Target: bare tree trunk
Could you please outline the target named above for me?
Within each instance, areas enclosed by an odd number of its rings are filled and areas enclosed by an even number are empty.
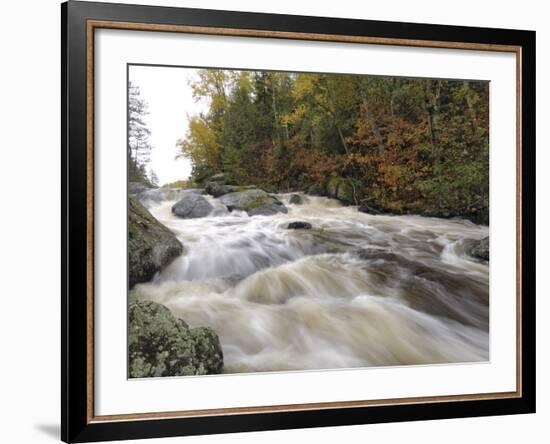
[[[275,138],[277,142],[277,145],[280,145],[280,138],[278,122],[278,117],[276,100],[275,81],[273,77],[271,78],[272,94],[272,108],[274,119],[274,124]]]
[[[333,93],[328,82],[327,81],[326,86],[328,105],[328,111],[338,132],[340,140],[344,149],[346,154],[349,154],[348,146],[343,135],[342,129],[337,117],[335,110]]]
[[[342,144],[344,148],[346,154],[349,154],[349,151],[348,146],[343,135],[343,133],[341,127],[336,119],[336,118],[333,117],[334,122],[336,127]]]
[[[355,205],[359,205],[358,198],[357,200],[356,188],[354,183],[352,179],[348,177],[347,179],[349,184],[351,185],[352,189],[353,197]]]
[[[430,85],[432,83],[426,83],[426,103],[425,108],[428,115],[428,124],[430,135],[430,141],[434,150],[438,149],[437,148],[437,126],[439,114],[440,104],[441,85],[441,81],[437,80],[435,92],[432,99],[430,96],[432,93]]]
[[[475,134],[478,127],[478,123],[477,114],[472,102],[472,98],[470,94],[470,87],[468,82],[464,80],[463,84],[467,89],[468,90],[465,97],[471,121],[472,126],[473,134]]]
[[[362,101],[365,113],[372,131],[376,139],[379,153],[382,154],[385,150],[382,136],[376,123],[375,117],[370,109],[368,102],[367,96],[364,91],[362,94]]]

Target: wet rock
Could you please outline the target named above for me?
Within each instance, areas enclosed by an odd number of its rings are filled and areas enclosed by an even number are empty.
[[[290,198],[289,201],[290,204],[294,204],[298,205],[303,204],[303,200],[301,196],[297,194],[293,194]]]
[[[242,191],[256,188],[253,186],[245,186],[227,185],[217,182],[207,182],[205,189],[206,193],[211,195],[215,197],[219,197],[230,193]]]
[[[307,195],[314,196],[326,196],[326,189],[325,184],[321,183],[317,183],[317,184],[312,185],[306,192]]]
[[[489,226],[489,209],[490,208],[486,207],[478,210],[472,214],[465,217],[472,221],[474,224]]]
[[[259,189],[250,189],[246,190],[229,193],[219,197],[219,201],[227,207],[229,211],[239,210],[242,211],[246,211],[250,216],[257,215],[271,215],[279,213],[287,213],[287,209],[278,199]]]
[[[472,257],[485,261],[489,261],[489,236],[477,241],[474,241],[470,247],[466,249],[466,253]]]
[[[231,192],[235,191],[234,186],[228,185],[224,185],[217,182],[207,182],[205,186],[205,189],[206,193],[211,195],[215,197],[218,197]]]
[[[198,218],[207,216],[213,209],[213,207],[205,198],[198,194],[192,193],[187,193],[182,199],[172,206],[172,213],[177,216],[183,218]]]
[[[181,319],[176,318],[167,307],[157,303],[148,301],[132,301],[129,305],[129,327],[128,336],[129,358],[129,377],[134,378],[218,374],[223,371],[223,354],[218,336],[212,329],[205,327],[190,329],[188,325]]]
[[[129,198],[128,207],[128,250],[129,284],[130,288],[138,283],[150,281],[156,273],[162,269],[183,252],[183,247],[172,232],[160,223],[134,198]]]
[[[306,229],[308,230],[312,228],[312,226],[310,223],[301,221],[295,221],[297,222],[292,222],[288,224],[287,228],[290,229]]]
[[[379,215],[384,213],[385,212],[383,206],[376,201],[371,199],[372,200],[370,200],[366,202],[362,202],[358,207],[358,211],[361,212],[374,215]]]

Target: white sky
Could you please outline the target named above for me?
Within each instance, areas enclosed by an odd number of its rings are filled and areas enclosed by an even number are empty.
[[[177,152],[176,142],[186,134],[188,126],[188,117],[207,111],[205,102],[194,102],[189,81],[196,78],[196,69],[191,68],[145,66],[130,66],[129,73],[129,81],[140,88],[141,96],[149,105],[149,113],[144,119],[151,132],[150,142],[152,146],[150,167],[154,170],[158,177],[160,185],[189,177],[192,166],[190,160],[183,158],[175,159]]]

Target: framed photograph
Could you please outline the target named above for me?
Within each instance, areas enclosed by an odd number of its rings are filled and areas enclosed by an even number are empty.
[[[68,1],[62,5],[62,440],[80,442],[526,413],[535,412],[535,32],[525,31]]]

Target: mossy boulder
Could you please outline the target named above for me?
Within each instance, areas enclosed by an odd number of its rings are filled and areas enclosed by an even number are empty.
[[[218,374],[223,371],[223,352],[217,335],[212,329],[205,327],[191,329],[183,320],[175,317],[168,308],[158,303],[147,301],[131,301],[129,305],[128,351],[129,355],[129,377],[134,378]]]
[[[130,288],[138,283],[150,281],[156,273],[167,265],[175,258],[182,254],[184,248],[172,232],[153,217],[146,208],[133,198],[129,198],[128,209],[128,264],[129,284]]]
[[[249,216],[260,215],[272,215],[278,213],[287,213],[287,209],[282,202],[275,197],[259,189],[249,189],[247,190],[239,191],[226,194],[220,197],[219,201],[231,211],[238,210],[247,212]]]
[[[485,237],[485,238],[475,241],[469,246],[466,249],[467,254],[477,259],[484,261],[489,261],[489,237]]]

